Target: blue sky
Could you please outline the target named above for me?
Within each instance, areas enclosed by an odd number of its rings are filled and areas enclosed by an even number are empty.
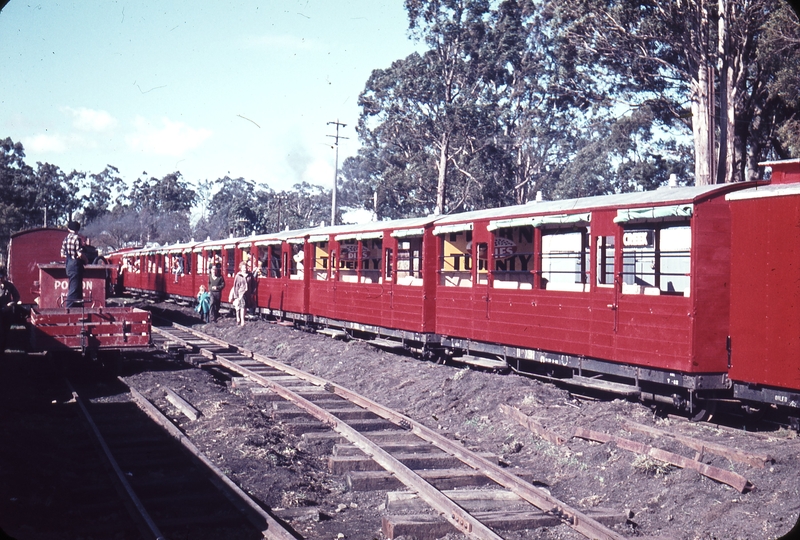
[[[135,1],[11,1],[0,13],[0,138],[10,137],[25,146],[27,164],[46,161],[64,169],[98,173],[108,164],[118,167],[128,183],[139,177],[160,177],[177,170],[190,183],[226,176],[243,177],[282,191],[303,180],[330,189],[334,172],[333,127],[326,123],[337,120],[348,125],[340,133],[350,139],[340,141],[339,162],[357,152],[357,98],[372,70],[385,67],[419,47],[407,37],[407,20],[402,0],[353,0]]]

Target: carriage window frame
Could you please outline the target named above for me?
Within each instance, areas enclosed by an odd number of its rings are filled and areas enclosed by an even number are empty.
[[[359,239],[358,275],[360,283],[383,283],[382,268],[382,262],[383,242],[382,238]],[[373,256],[377,253],[377,257]]]
[[[220,275],[222,275],[222,254],[221,249],[217,247],[218,248],[211,248],[206,250],[206,255],[207,273],[210,274],[212,266],[217,266],[219,271]]]
[[[354,238],[338,239],[338,260],[337,275],[336,280],[343,282],[350,282],[354,283],[358,281],[358,273],[359,269],[358,258],[359,241]]]
[[[302,280],[304,276],[305,264],[305,256],[304,243],[298,243],[289,243],[291,251],[290,258],[290,262],[289,279],[294,280]]]
[[[522,225],[518,226],[498,228],[492,231],[494,247],[492,255],[492,278],[493,288],[502,289],[519,289],[532,290],[534,285],[536,249],[535,240],[536,236],[535,229],[532,225]],[[529,244],[529,248],[523,247],[524,251],[518,251],[520,245]],[[498,238],[504,239],[498,242]]]
[[[404,286],[421,286],[423,282],[422,263],[423,265],[423,250],[424,240],[422,236],[407,236],[402,238],[398,238],[397,251],[394,261],[394,272],[397,285]]]
[[[236,273],[235,247],[225,248],[225,252],[226,272],[228,278],[233,277]]]
[[[590,233],[588,227],[576,227],[543,227],[537,255],[540,265],[541,289],[546,290],[584,292],[590,292],[590,274],[591,262]],[[579,234],[580,246],[577,251],[574,246],[575,242],[572,237]],[[559,243],[556,237],[564,237]]]
[[[393,248],[387,246],[384,250],[384,271],[383,276],[385,280],[389,283],[393,282],[393,266],[394,262],[393,253]]]
[[[691,223],[687,221],[668,221],[653,223],[641,223],[626,225],[623,229],[621,282],[623,294],[635,294],[677,296],[689,296],[691,289],[692,239]]]
[[[472,288],[473,284],[473,263],[472,246],[473,232],[470,228],[465,230],[447,231],[439,235],[440,249],[439,266],[438,271],[440,279],[439,284],[446,287]]]
[[[282,252],[281,245],[279,244],[266,245],[267,267],[267,272],[263,277],[273,279],[279,279],[283,277]]]
[[[594,235],[596,257],[595,261],[596,267],[596,283],[598,287],[605,288],[613,287],[615,282],[616,258],[616,237],[613,235]]]
[[[329,280],[330,252],[330,243],[327,239],[323,241],[313,242],[309,242],[314,254],[313,279],[323,281]]]

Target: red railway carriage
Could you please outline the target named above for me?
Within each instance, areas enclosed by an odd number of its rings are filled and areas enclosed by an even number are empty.
[[[41,228],[18,232],[11,236],[9,247],[8,270],[9,279],[14,283],[18,290],[23,304],[33,305],[39,293],[39,283],[38,264],[55,262],[61,259],[60,255],[61,245],[67,233],[64,229],[50,228]]]
[[[306,245],[307,275],[309,292],[309,311],[319,323],[330,326],[344,327],[377,335],[395,338],[424,348],[435,333],[434,296],[435,245],[431,233],[434,217],[428,217],[325,228],[315,231],[307,237]]]
[[[470,363],[499,359],[517,371],[649,400],[664,401],[700,415],[713,409],[714,403],[738,400],[748,408],[764,408],[764,404],[800,409],[800,258],[800,160],[772,163],[772,182],[665,188],[654,191],[545,202],[445,216],[318,228],[193,244],[187,277],[192,274],[193,290],[206,281],[208,263],[220,264],[229,280],[241,261],[247,261],[258,275],[257,309],[259,313],[313,326],[344,329],[360,337],[379,337],[382,347],[398,344],[441,357],[457,356]],[[138,272],[126,273],[126,286],[178,296],[184,294],[163,281],[170,261],[158,257],[188,251],[184,245],[122,255]]]
[[[437,221],[433,234],[438,237],[438,280],[436,294],[436,331],[443,336],[443,345],[505,357],[517,370],[568,378],[574,383],[639,395],[663,384],[676,389],[669,399],[693,409],[697,391],[726,388],[730,252],[729,213],[724,194],[747,186],[727,185],[684,188],[664,188],[657,191],[537,203],[445,217]]]
[[[800,408],[800,160],[761,163],[772,168],[771,184],[728,194],[732,219],[731,232],[734,246],[731,262],[730,377],[733,382],[734,396],[750,401]]]
[[[169,271],[169,274],[164,281],[164,291],[167,295],[183,299],[191,299],[197,295],[197,291],[195,287],[196,263],[195,257],[193,257],[193,249],[197,242],[189,242],[170,245],[164,247],[161,251],[163,252],[165,269]]]

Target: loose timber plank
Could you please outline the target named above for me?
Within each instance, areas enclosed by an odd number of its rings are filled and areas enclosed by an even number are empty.
[[[672,433],[658,428],[648,426],[631,421],[625,421],[625,428],[630,431],[635,431],[658,437],[670,437],[699,452],[707,451],[717,455],[725,457],[733,461],[745,463],[754,467],[764,468],[766,464],[775,461],[770,455],[763,453],[748,452],[716,443],[703,441],[690,437]]]
[[[578,427],[574,430],[577,437],[604,443],[613,442],[619,447],[637,453],[649,456],[675,466],[694,470],[703,475],[735,488],[742,493],[753,488],[752,484],[744,477],[735,473],[717,468],[665,450],[656,448],[634,441],[615,436]]]
[[[195,408],[175,392],[169,388],[165,388],[166,395],[166,399],[182,412],[186,416],[191,420],[194,421],[203,414],[199,410]]]
[[[531,431],[542,438],[556,445],[561,445],[565,442],[564,438],[545,428],[537,421],[523,413],[518,409],[501,403],[499,406],[500,411]]]

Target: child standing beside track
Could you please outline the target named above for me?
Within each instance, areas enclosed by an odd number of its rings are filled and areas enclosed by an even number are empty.
[[[211,296],[206,290],[205,286],[201,285],[198,292],[197,301],[198,302],[195,310],[200,313],[201,320],[206,323],[210,322],[209,321],[211,306]]]

